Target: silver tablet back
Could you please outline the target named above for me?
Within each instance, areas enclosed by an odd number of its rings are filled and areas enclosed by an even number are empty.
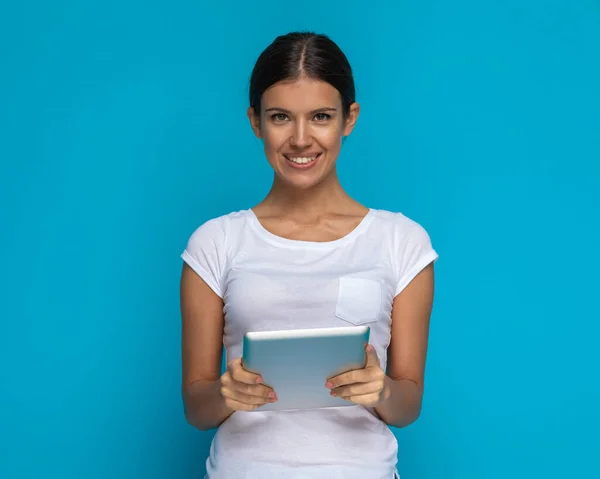
[[[351,406],[353,404],[340,398],[331,397],[330,390],[325,387],[327,379],[347,371],[363,368],[365,364],[365,346],[369,340],[370,328],[366,326],[353,326],[349,327],[280,331],[252,332],[245,334],[243,346],[243,364],[245,369],[261,375],[265,383],[274,389],[279,401],[259,407],[255,411],[266,411]]]

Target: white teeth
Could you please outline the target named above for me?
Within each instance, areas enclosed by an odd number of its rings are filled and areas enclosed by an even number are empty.
[[[315,160],[316,156],[314,157],[288,157],[289,160],[295,163],[300,164],[306,164]]]

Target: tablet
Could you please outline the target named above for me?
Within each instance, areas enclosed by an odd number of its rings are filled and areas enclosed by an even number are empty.
[[[365,347],[369,340],[370,330],[369,326],[352,326],[348,327],[256,332],[245,333],[243,344],[242,364],[245,369],[261,375],[266,385],[272,387],[277,394],[278,400],[255,409],[255,411],[270,411],[351,406],[353,404],[343,399],[332,397],[329,390],[325,386],[327,379],[351,370],[364,368],[366,359]]]

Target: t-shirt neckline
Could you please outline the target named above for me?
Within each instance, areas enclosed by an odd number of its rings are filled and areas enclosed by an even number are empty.
[[[276,245],[292,248],[331,249],[351,241],[363,232],[368,226],[374,216],[375,210],[371,208],[368,209],[367,213],[355,228],[342,237],[335,240],[322,242],[289,239],[274,234],[267,230],[260,222],[254,211],[250,208],[245,211],[251,227],[260,237],[269,242]]]

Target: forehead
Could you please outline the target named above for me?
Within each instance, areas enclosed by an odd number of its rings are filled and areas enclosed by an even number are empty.
[[[341,97],[338,91],[330,84],[322,81],[302,78],[298,80],[278,82],[269,88],[263,93],[262,100],[262,105],[263,109],[272,108],[280,108],[291,111],[310,111],[326,107],[337,108],[341,105]]]

